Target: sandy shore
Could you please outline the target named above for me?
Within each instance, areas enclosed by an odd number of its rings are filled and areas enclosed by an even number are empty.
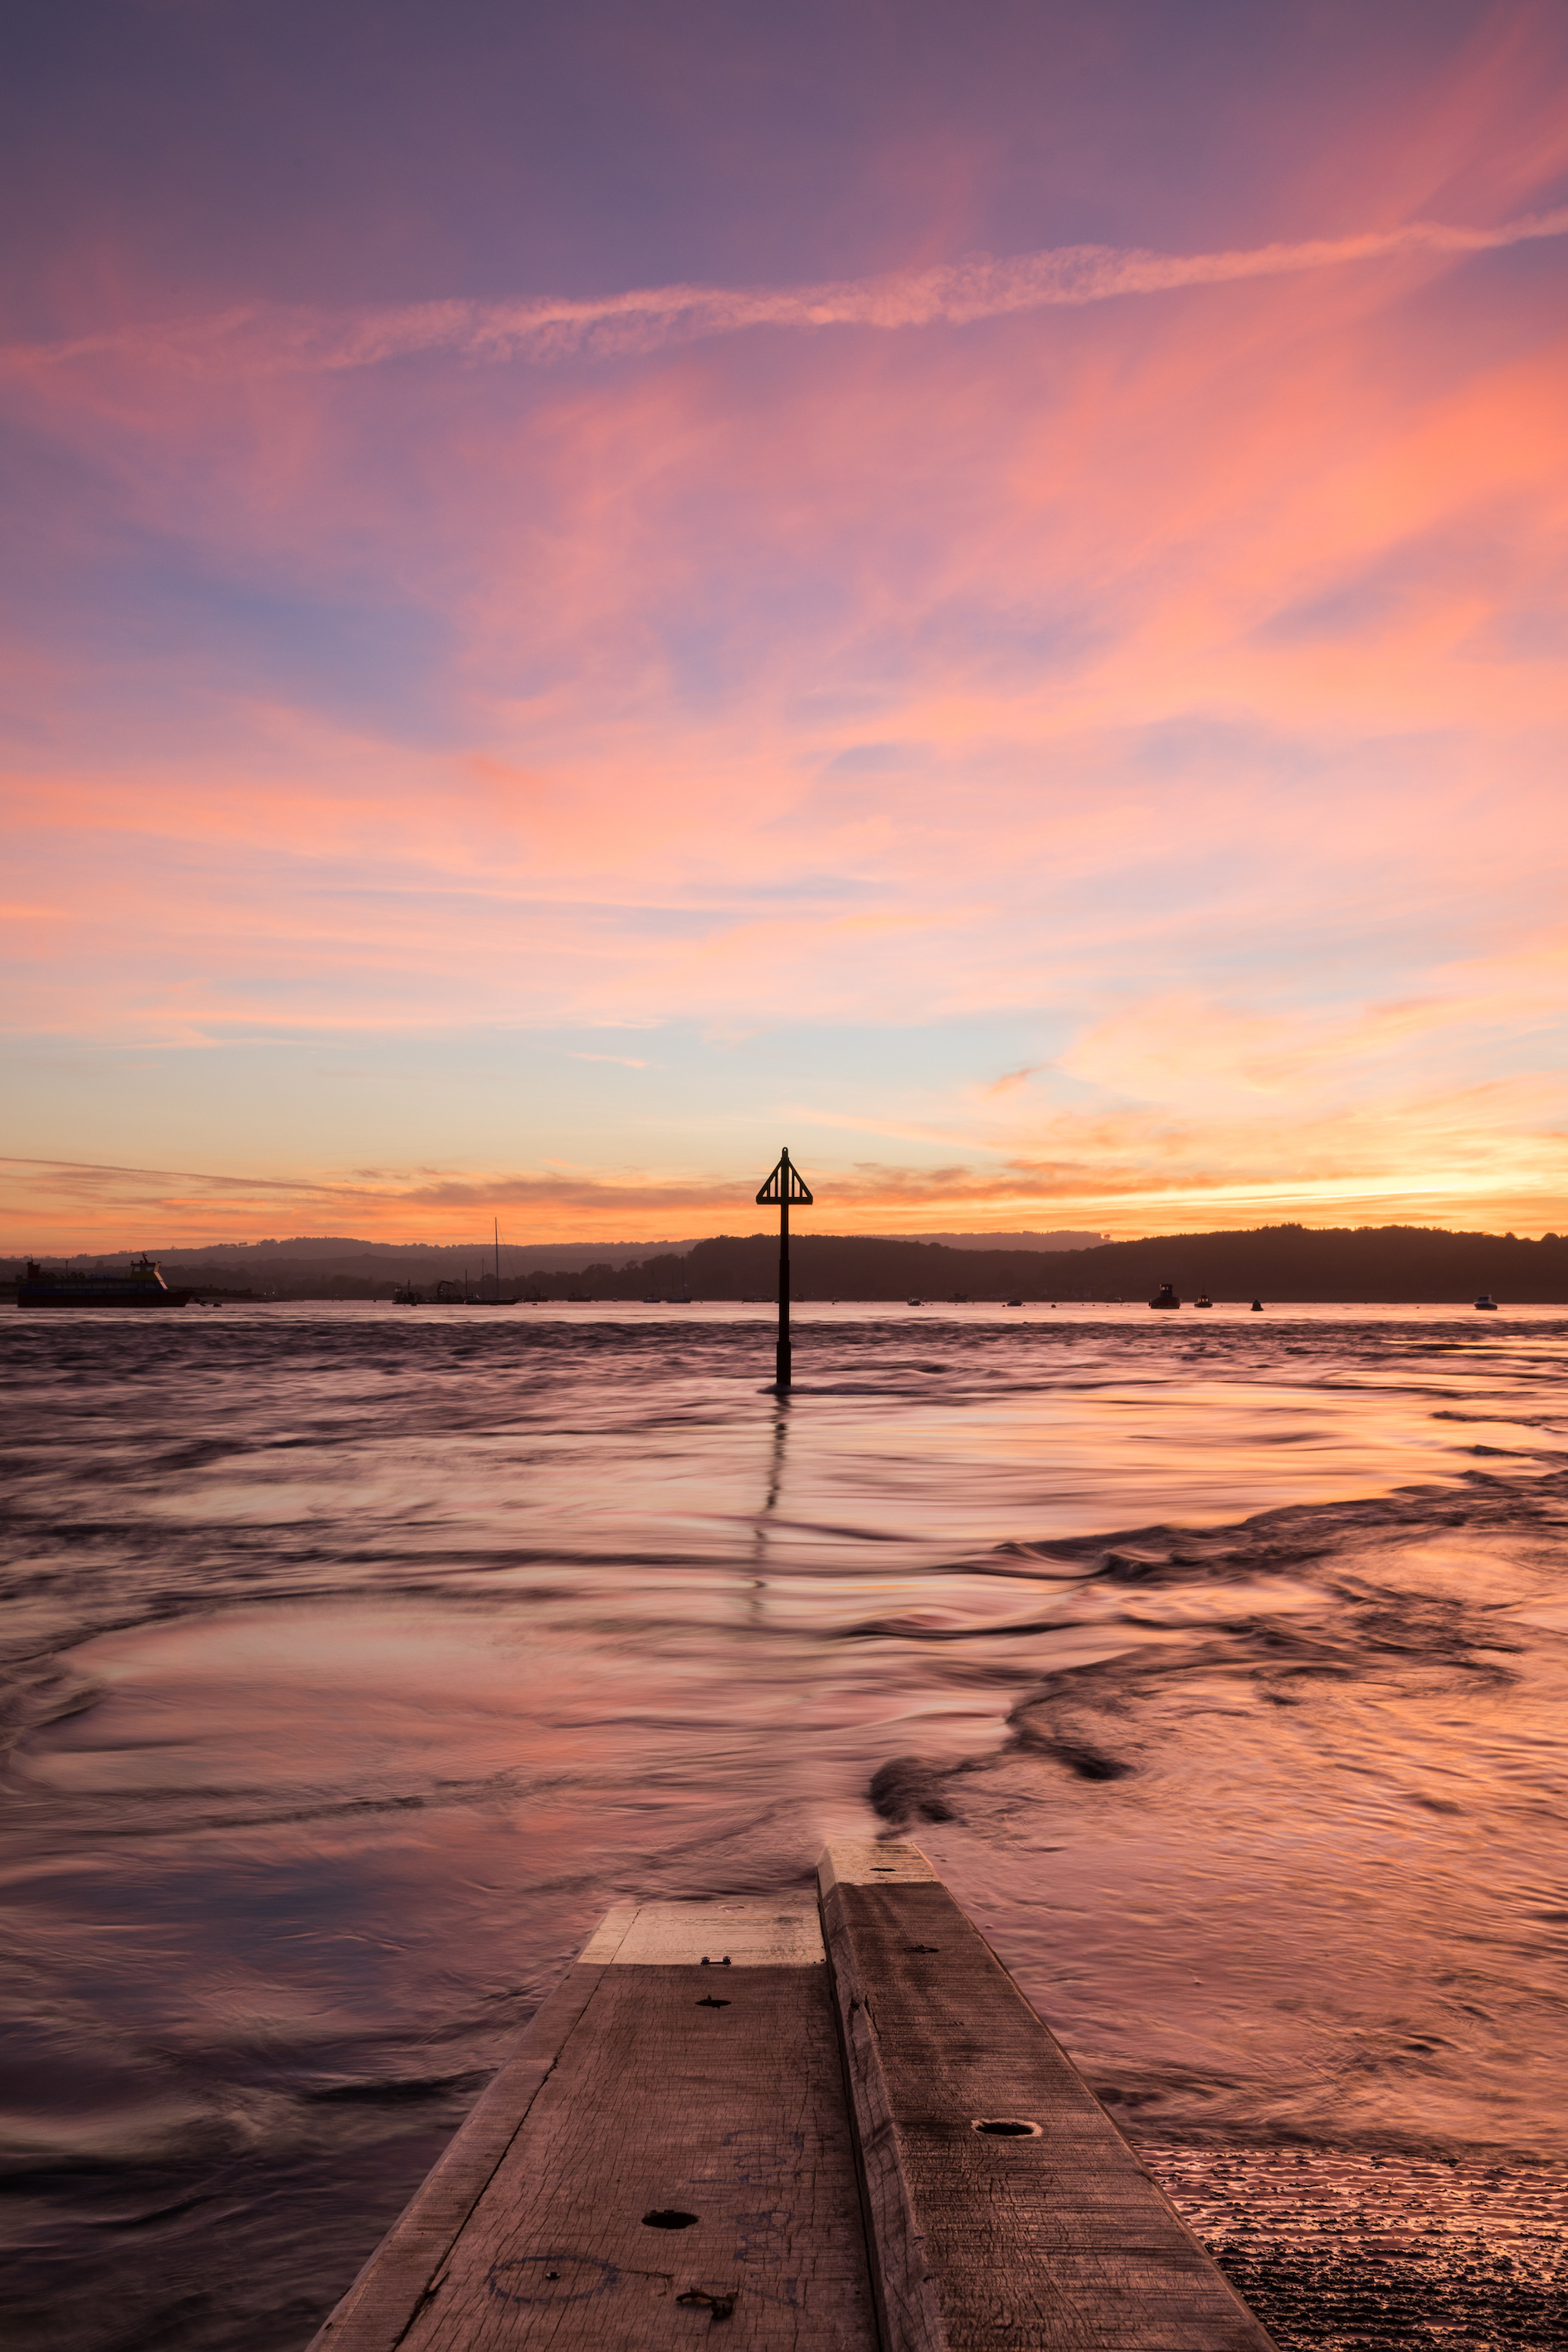
[[[1458,2162],[1316,2149],[1268,2150],[1149,2144],[1139,2151],[1188,2222],[1286,2352],[1435,2344],[1493,2352],[1558,2352],[1568,2340],[1568,2167]]]

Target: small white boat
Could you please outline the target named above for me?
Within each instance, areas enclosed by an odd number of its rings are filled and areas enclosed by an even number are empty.
[[[1498,1302],[1489,1294],[1480,1294],[1474,1302],[1476,1309],[1482,1311],[1498,1311]]]
[[[910,1307],[920,1307],[924,1305],[923,1299],[918,1297],[910,1297],[906,1300],[906,1304]]]

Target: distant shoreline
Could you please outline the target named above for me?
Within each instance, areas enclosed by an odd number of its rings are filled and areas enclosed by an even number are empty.
[[[917,1297],[934,1306],[994,1298],[1097,1304],[1150,1297],[1166,1281],[1188,1302],[1205,1290],[1215,1298],[1286,1304],[1472,1305],[1483,1292],[1511,1307],[1568,1304],[1568,1238],[1551,1233],[1539,1239],[1400,1225],[1337,1229],[1286,1224],[1072,1247],[1000,1249],[917,1240],[796,1233],[792,1236],[792,1297],[887,1304]],[[305,1244],[292,1257],[288,1244],[214,1245],[185,1259],[170,1251],[160,1259],[167,1283],[204,1297],[321,1300],[388,1297],[406,1283],[428,1296],[438,1282],[466,1287],[475,1298],[497,1297],[494,1255],[479,1249],[345,1242]],[[586,1244],[569,1265],[527,1265],[524,1248],[500,1246],[500,1297],[563,1301],[574,1293],[602,1300],[765,1300],[775,1295],[777,1239],[767,1233],[706,1240],[616,1263]],[[92,1266],[123,1262],[132,1253],[44,1259],[50,1265]],[[20,1265],[0,1261],[0,1297]]]

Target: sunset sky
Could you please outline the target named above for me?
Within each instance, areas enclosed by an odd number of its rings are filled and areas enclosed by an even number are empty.
[[[3,1245],[56,1250],[307,1234],[632,1240],[752,1229],[752,1194],[784,1141],[807,1172],[824,1232],[1078,1225],[1121,1234],[1300,1219],[1568,1230],[1564,758],[1568,731],[1568,9],[1464,0],[76,0],[13,18],[3,97],[5,904]]]

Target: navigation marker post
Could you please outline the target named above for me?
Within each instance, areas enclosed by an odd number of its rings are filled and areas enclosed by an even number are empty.
[[[758,1205],[778,1204],[780,1208],[780,1246],[776,1367],[775,1386],[781,1392],[791,1386],[791,1348],[789,1320],[790,1286],[789,1259],[789,1209],[791,1204],[812,1205],[814,1197],[792,1164],[787,1148],[782,1149],[780,1160],[756,1197]]]

